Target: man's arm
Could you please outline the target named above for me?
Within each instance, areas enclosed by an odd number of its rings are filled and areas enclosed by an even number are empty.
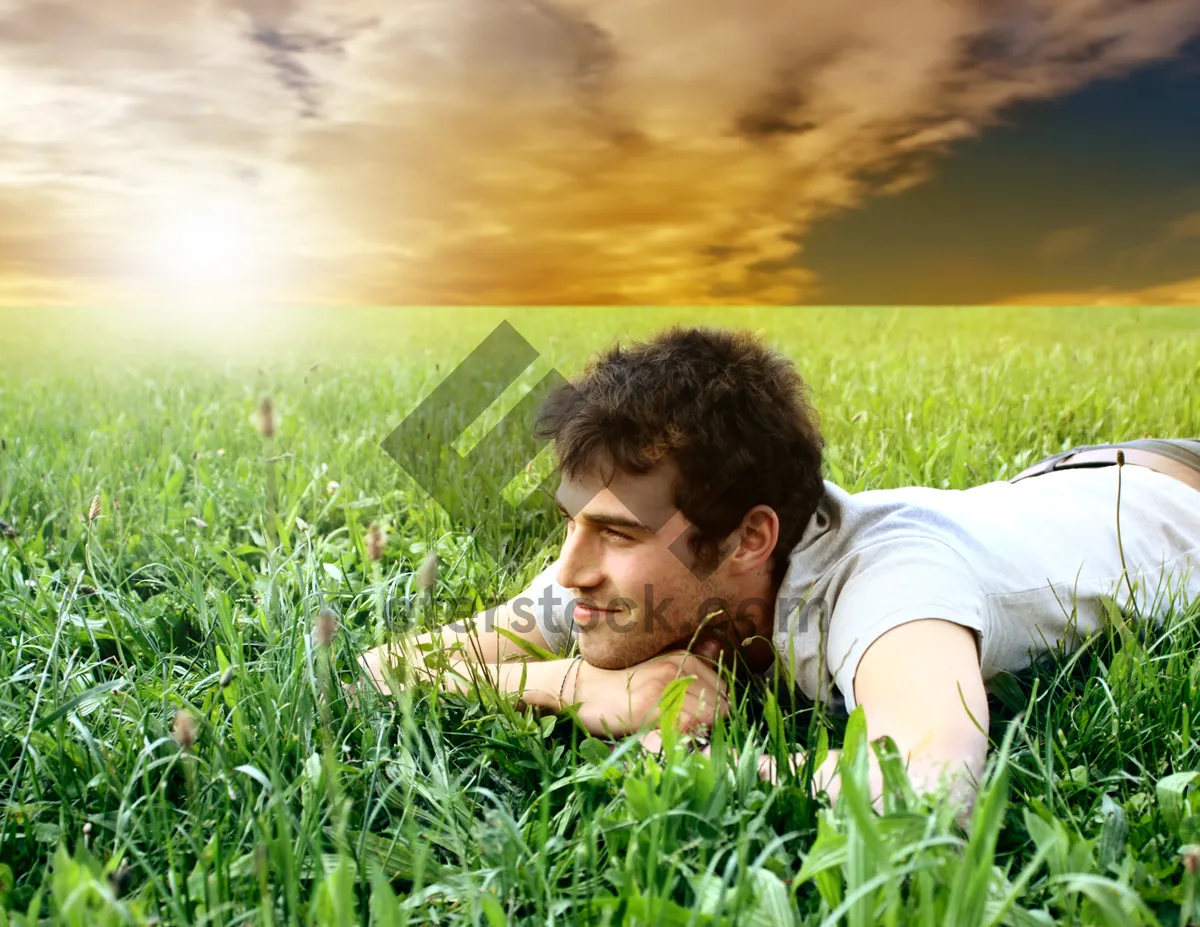
[[[577,718],[589,733],[600,736],[625,736],[657,723],[661,699],[670,682],[683,677],[690,678],[676,721],[680,730],[707,729],[714,723],[716,713],[727,714],[729,703],[724,684],[714,666],[706,659],[683,651],[666,652],[624,669],[612,670],[595,667],[580,658],[505,662],[458,661],[440,673],[431,669],[420,674],[436,680],[444,691],[471,692],[477,687],[495,688],[496,692],[518,696],[518,705],[560,712],[574,704]]]
[[[497,664],[528,653],[503,631],[545,650],[547,643],[539,625],[533,618],[529,595],[527,590],[510,601],[476,614],[467,622],[455,622],[432,631],[406,637],[367,651],[361,658],[362,664],[382,691],[389,691],[385,676],[385,666],[409,666],[419,671],[431,669],[427,661],[440,652],[445,654],[445,659],[452,663],[463,662]]]
[[[865,712],[868,742],[888,734],[907,763],[910,778],[918,791],[934,789],[944,771],[952,777],[952,795],[960,805],[959,821],[965,825],[974,802],[976,784],[982,775],[988,747],[989,712],[974,633],[970,628],[940,619],[923,619],[902,624],[884,633],[865,651],[854,676],[854,698]],[[813,790],[825,790],[833,802],[840,791],[839,751],[834,749],[813,776]],[[868,750],[870,796],[878,808],[883,789],[882,776],[874,750]],[[759,767],[764,776],[774,779],[773,763],[768,759]],[[803,752],[793,755],[792,762],[797,770],[804,759]]]
[[[716,713],[727,714],[729,705],[725,687],[716,669],[707,660],[682,651],[669,651],[624,669],[610,670],[592,666],[581,659],[517,662],[496,665],[482,664],[454,668],[440,679],[444,690],[469,691],[476,685],[493,685],[498,692],[519,695],[519,703],[557,712],[575,704],[577,720],[593,735],[623,736],[640,731],[658,720],[660,699],[669,684],[679,678],[690,678],[676,721],[681,730],[712,727]]]
[[[564,611],[570,594],[553,581],[559,565],[557,560],[542,569],[525,589],[508,601],[477,614],[466,622],[456,622],[429,632],[404,637],[366,652],[359,660],[377,685],[386,692],[385,666],[398,664],[423,675],[434,662],[496,664],[529,655],[522,642],[547,650],[551,648],[545,636],[543,625],[556,627],[569,620]],[[445,657],[434,658],[443,652]]]

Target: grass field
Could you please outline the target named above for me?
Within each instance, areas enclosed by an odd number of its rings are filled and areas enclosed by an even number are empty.
[[[858,721],[828,718],[768,683],[746,694],[718,734],[712,759],[675,749],[662,758],[585,737],[570,720],[519,712],[487,693],[434,699],[427,688],[350,703],[338,682],[354,679],[356,655],[388,633],[429,551],[440,558],[434,596],[416,613],[423,622],[511,596],[553,557],[560,524],[540,510],[518,519],[482,509],[470,524],[451,520],[378,444],[501,319],[509,319],[542,355],[474,430],[483,430],[551,367],[569,376],[597,349],[677,320],[758,328],[796,360],[823,415],[829,478],[852,490],[918,484],[957,489],[1010,476],[1028,462],[1071,445],[1158,435],[1200,435],[1200,316],[1185,310],[425,310],[375,310],[225,320],[215,329],[192,319],[117,319],[101,313],[0,314],[0,518],[12,528],[0,542],[0,924],[569,924],[1181,924],[1194,921],[1200,793],[1195,711],[1200,705],[1200,602],[1147,633],[1118,622],[1073,654],[1053,654],[1028,672],[997,681],[990,695],[994,752],[969,835],[935,799],[906,795],[898,769],[884,815],[870,813],[856,791],[867,747]],[[803,777],[768,786],[755,775],[756,751],[779,752],[825,739],[857,758],[838,806],[810,798]],[[266,393],[281,417],[273,441],[259,435],[253,414]],[[330,645],[313,640],[314,617],[327,606],[339,617]],[[370,559],[366,533],[376,522],[387,530],[382,558]],[[175,722],[182,710],[194,719],[194,739]]]

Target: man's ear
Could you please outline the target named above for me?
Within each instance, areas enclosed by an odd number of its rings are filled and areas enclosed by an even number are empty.
[[[730,536],[730,544],[737,544],[727,557],[731,573],[738,574],[751,572],[769,563],[777,545],[779,532],[779,522],[777,513],[769,506],[763,504],[754,507],[748,512],[739,526]]]

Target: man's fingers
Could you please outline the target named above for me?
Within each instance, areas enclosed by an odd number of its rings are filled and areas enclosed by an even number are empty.
[[[369,654],[360,657],[359,662],[374,685],[384,694],[390,694],[390,691],[382,675],[378,674],[376,667],[371,659]]]
[[[723,716],[728,714],[728,701],[708,689],[702,689],[698,692],[690,686],[681,705],[679,725],[681,729],[688,730],[699,726],[710,728],[715,721],[718,710]]]
[[[724,655],[728,663],[728,650],[723,640],[711,634],[702,634],[689,651],[694,655],[716,664]]]
[[[709,724],[713,723],[717,713],[724,717],[728,716],[730,705],[729,698],[723,690],[715,692],[711,689],[704,688],[695,696],[696,702],[696,710],[692,713],[697,717],[702,718]],[[693,691],[689,688],[689,694]]]
[[[661,732],[657,729],[636,736],[643,748],[648,752],[661,755],[664,749]],[[707,734],[707,727],[689,730],[680,731],[685,740],[696,733]],[[699,752],[711,759],[710,747],[705,745]]]
[[[643,747],[643,748],[650,752],[658,754],[662,752],[663,745],[661,733],[656,729],[637,736]]]
[[[384,663],[378,650],[373,650],[361,655],[358,662],[377,689],[384,695],[392,694],[392,688],[389,684],[389,678],[395,682],[397,690],[405,689],[402,673],[403,664],[397,662],[390,665]]]

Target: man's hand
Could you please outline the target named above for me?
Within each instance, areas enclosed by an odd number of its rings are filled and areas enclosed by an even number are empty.
[[[903,757],[910,781],[917,793],[936,791],[939,786],[949,785],[948,799],[957,806],[956,818],[960,826],[966,829],[974,806],[976,781],[979,773],[965,757],[957,761],[924,753],[918,754],[912,752]],[[841,791],[841,771],[838,766],[842,753],[841,749],[830,749],[823,763],[814,770],[811,787],[814,795],[824,790],[831,805],[835,804]],[[867,785],[871,803],[875,810],[882,813],[883,777],[873,746],[868,743]],[[759,776],[773,785],[778,781],[778,769],[774,756],[762,755],[759,759]],[[796,751],[787,760],[794,775],[799,776],[806,759],[805,751]],[[705,747],[704,754],[710,756],[710,749]]]
[[[398,673],[402,668],[401,663],[403,659],[400,645],[384,645],[366,652],[360,658],[360,663],[377,687],[385,694],[390,694],[391,690],[387,680],[388,672]]]
[[[515,613],[514,602],[529,603],[531,589],[514,599],[479,613],[465,623],[456,622],[424,633],[406,636],[368,651],[360,657],[360,663],[378,688],[386,694],[390,691],[386,670],[391,667],[402,684],[416,675],[429,679],[439,667],[457,663],[499,664],[525,654],[521,641],[539,648],[546,648],[546,641],[537,623]]]
[[[949,800],[957,806],[957,822],[966,829],[974,805],[976,785],[983,771],[987,750],[988,709],[973,632],[968,628],[941,619],[924,619],[897,626],[881,636],[866,651],[855,674],[855,694],[866,715],[868,791],[872,805],[882,813],[883,777],[871,742],[884,735],[892,736],[916,792],[928,792],[949,784]],[[813,772],[812,793],[824,791],[834,804],[841,790],[840,750],[833,749]],[[774,785],[779,778],[774,756],[762,755],[757,763],[760,776]],[[787,760],[793,774],[799,775],[806,760],[804,751],[796,751]],[[661,751],[661,738],[653,731],[642,739],[646,749]],[[711,757],[710,747],[701,752]]]
[[[677,678],[691,677],[678,717],[680,730],[708,729],[714,723],[717,713],[727,715],[729,705],[724,683],[711,663],[700,657],[684,652],[667,652],[625,669],[609,671],[578,660],[574,679],[566,678],[565,701],[569,704],[578,704],[577,717],[590,733],[598,735],[623,736],[658,722],[660,701],[668,685]]]
[[[934,789],[946,774],[951,779],[952,799],[961,807],[959,820],[964,826],[975,799],[976,784],[982,776],[988,748],[989,711],[975,632],[971,628],[943,619],[919,619],[894,627],[875,640],[861,657],[854,679],[855,697],[866,715],[868,739],[891,736],[907,765],[910,777],[919,792]],[[869,753],[872,798],[882,791],[882,782],[873,751]]]
[[[973,630],[941,619],[921,619],[892,628],[871,644],[859,662],[854,679],[856,700],[862,707],[867,721],[868,796],[877,810],[882,810],[883,777],[871,741],[889,734],[899,750],[916,791],[932,791],[949,780],[951,801],[958,805],[958,821],[965,829],[974,804],[976,783],[982,775],[987,751],[988,707]],[[834,803],[842,787],[837,767],[841,751],[832,749],[813,777],[813,792],[824,790]],[[760,759],[760,775],[774,783],[777,773],[774,757]],[[805,760],[803,751],[790,756],[791,769],[798,772]]]

